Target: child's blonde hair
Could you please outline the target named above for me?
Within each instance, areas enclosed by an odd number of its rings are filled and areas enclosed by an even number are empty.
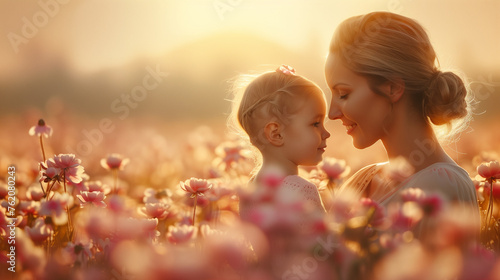
[[[288,123],[288,118],[299,110],[301,105],[305,99],[312,94],[323,94],[322,90],[313,82],[301,76],[287,70],[287,68],[280,67],[274,71],[270,71],[257,75],[242,75],[235,79],[231,90],[232,98],[232,108],[231,113],[228,119],[228,127],[250,143],[261,152],[265,145],[263,131],[266,124],[270,121],[275,121],[286,127]],[[258,152],[255,152],[257,169],[260,165],[262,160]]]

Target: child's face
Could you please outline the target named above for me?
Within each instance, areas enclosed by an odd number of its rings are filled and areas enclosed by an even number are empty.
[[[330,133],[325,129],[324,124],[326,113],[326,106],[325,97],[319,89],[318,92],[310,95],[304,102],[299,111],[291,116],[284,130],[284,147],[287,158],[297,165],[316,165],[322,160],[322,156],[325,151],[326,145],[326,139],[330,137]]]

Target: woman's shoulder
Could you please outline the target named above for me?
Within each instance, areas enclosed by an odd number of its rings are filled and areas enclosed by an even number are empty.
[[[419,171],[409,178],[404,184],[404,188],[420,188],[427,192],[434,193],[438,193],[451,200],[468,200],[475,201],[476,198],[474,186],[466,170],[465,170],[456,164],[440,162],[431,165],[426,168]]]
[[[388,162],[378,162],[380,163],[376,163],[370,164],[359,169],[353,176],[356,176],[354,175],[365,173],[369,171],[377,171],[379,170],[388,164]]]
[[[369,183],[375,174],[376,174],[382,170],[382,168],[389,162],[380,162],[382,163],[378,163],[370,164],[361,168],[357,171],[344,182],[343,186],[360,185],[365,185]]]
[[[468,173],[462,168],[456,164],[452,163],[448,163],[438,162],[440,163],[435,163],[423,169],[416,173],[411,177],[409,181],[432,181],[437,180],[438,183],[448,183],[453,185],[462,184],[474,186],[473,185]]]

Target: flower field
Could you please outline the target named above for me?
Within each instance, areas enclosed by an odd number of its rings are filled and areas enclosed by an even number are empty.
[[[417,189],[409,189],[402,194],[402,203],[385,208],[368,199],[356,200],[347,195],[334,197],[335,188],[361,166],[371,163],[369,156],[360,161],[335,149],[318,167],[301,169],[302,175],[317,185],[328,213],[318,213],[308,203],[277,188],[282,178],[277,174],[270,173],[262,186],[248,186],[249,174],[254,167],[250,148],[240,141],[208,126],[190,128],[177,135],[176,141],[168,139],[152,126],[139,122],[104,130],[95,128],[70,117],[38,121],[31,115],[3,119],[0,162],[0,274],[2,279],[373,279],[500,279],[500,236],[498,222],[500,218],[500,170],[498,153],[500,149],[493,131],[474,145],[470,135],[464,135],[455,148],[465,154],[460,163],[474,180],[482,215],[482,231],[478,232],[471,213],[478,210],[446,206],[438,195],[428,195]],[[240,213],[240,205],[252,205],[250,210]],[[77,138],[83,128],[87,138]],[[180,126],[170,130],[180,132]]]

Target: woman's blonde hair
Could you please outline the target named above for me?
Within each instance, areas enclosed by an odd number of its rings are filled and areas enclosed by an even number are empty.
[[[334,34],[330,46],[330,53],[337,55],[351,71],[367,78],[372,89],[376,93],[381,94],[377,86],[387,81],[395,82],[401,79],[405,86],[405,92],[410,94],[415,108],[420,111],[425,120],[434,125],[436,133],[439,137],[446,135],[450,137],[455,135],[467,127],[471,118],[472,104],[473,100],[468,85],[456,74],[452,72],[443,72],[439,70],[436,54],[425,31],[420,24],[414,20],[397,14],[386,12],[375,12],[349,18],[340,24]],[[444,133],[435,126],[446,125],[447,131]]]
[[[275,71],[269,71],[255,75],[241,75],[232,81],[231,95],[232,107],[228,120],[228,127],[239,136],[250,143],[261,152],[264,146],[264,137],[263,130],[268,121],[274,121],[278,122],[286,127],[290,116],[298,111],[301,105],[305,99],[312,94],[324,94],[318,85],[302,76],[290,72],[284,73],[279,68]],[[256,167],[260,166],[262,160],[258,152],[256,152]]]

